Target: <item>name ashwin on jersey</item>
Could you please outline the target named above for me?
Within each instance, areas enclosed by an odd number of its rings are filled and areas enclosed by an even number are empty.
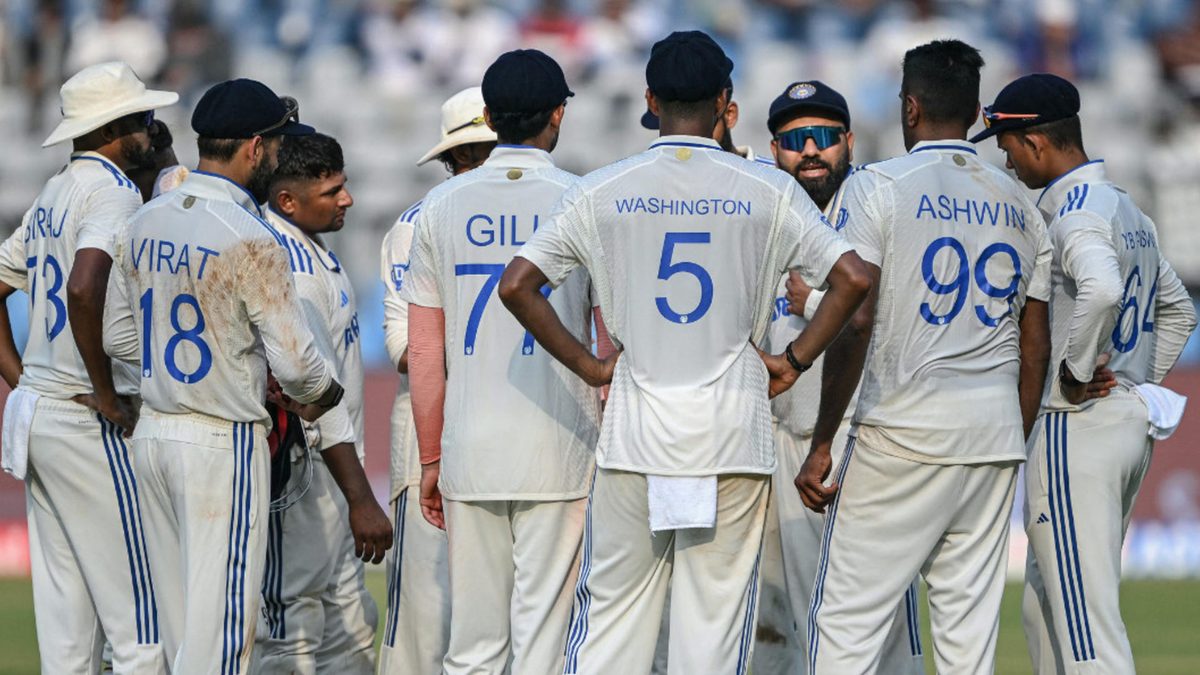
[[[690,200],[666,199],[655,197],[633,197],[614,200],[617,214],[643,213],[657,215],[751,215],[751,203],[747,201],[719,198],[705,198]]]
[[[1025,211],[1006,202],[990,202],[944,195],[931,196],[922,194],[920,199],[916,215],[917,220],[924,217],[936,220],[964,221],[968,224],[987,225],[1020,228],[1023,232],[1026,228]]]

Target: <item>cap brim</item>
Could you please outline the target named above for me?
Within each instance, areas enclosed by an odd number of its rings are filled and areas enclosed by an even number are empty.
[[[970,138],[969,142],[976,144],[1005,130],[997,126],[992,126],[994,127],[986,128],[981,132]]]
[[[416,165],[420,166],[436,158],[446,151],[454,147],[474,143],[499,142],[495,132],[485,125],[478,125],[461,130],[448,135],[419,159]]]
[[[316,131],[314,127],[294,121],[290,121],[278,129],[263,136],[283,135],[290,136],[304,136],[314,134]]]
[[[59,143],[77,138],[97,129],[110,122],[129,114],[154,110],[178,103],[179,97],[177,93],[158,90],[146,90],[142,95],[110,110],[86,118],[74,119],[63,119],[43,142],[41,147],[49,147]]]
[[[642,127],[649,130],[660,130],[660,118],[648,110],[642,115],[640,122]]]

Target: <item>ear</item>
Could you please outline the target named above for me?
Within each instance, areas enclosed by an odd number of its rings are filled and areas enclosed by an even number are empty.
[[[736,101],[730,101],[726,109],[724,117],[725,125],[727,130],[732,130],[737,124],[739,117],[739,108]]]
[[[296,196],[287,189],[281,189],[272,196],[271,201],[273,206],[280,214],[290,218],[294,215],[298,207]]]
[[[778,156],[779,152],[778,145],[778,141],[773,138],[770,142],[771,153],[777,167],[779,163]]]
[[[550,126],[555,129],[560,128],[565,112],[566,105],[564,103],[555,109],[550,118]]]
[[[647,109],[656,116],[661,117],[659,104],[656,98],[648,87],[645,92],[645,98],[647,105]]]
[[[847,147],[847,160],[853,163],[854,135],[852,131],[847,130],[845,133],[846,137]]]
[[[1047,139],[1044,135],[1034,132],[1027,132],[1019,136],[1021,143],[1027,147],[1037,162],[1041,162],[1048,149],[1049,144]]]
[[[491,131],[496,131],[495,127],[493,124],[489,108],[486,105],[483,110],[483,114],[485,123]]]
[[[106,145],[121,137],[121,133],[120,126],[117,120],[115,120],[105,124],[98,130],[102,141]]]
[[[718,118],[722,116],[724,112],[730,105],[729,96],[729,89],[723,89],[718,95],[715,102],[715,113]]]
[[[978,121],[981,111],[981,103],[977,102],[976,108],[968,126],[969,127],[974,125],[976,121]]]
[[[921,107],[919,102],[914,96],[905,94],[903,98],[903,121],[905,126],[909,128],[914,128],[920,123],[921,113]]]
[[[255,136],[247,142],[242,144],[241,152],[243,159],[252,164],[256,164],[266,151],[266,139],[261,136]]]

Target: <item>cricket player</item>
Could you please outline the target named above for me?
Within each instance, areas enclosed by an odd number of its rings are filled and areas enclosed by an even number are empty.
[[[773,158],[759,155],[755,153],[751,146],[736,146],[732,138],[732,131],[739,121],[740,113],[739,105],[733,98],[733,84],[731,79],[726,82],[725,86],[728,103],[724,111],[719,117],[712,136],[721,146],[724,151],[733,153],[746,159],[759,162],[769,166],[777,166]],[[643,128],[656,131],[660,130],[660,121],[656,114],[648,110],[642,116],[640,121]]]
[[[414,223],[422,202],[418,202],[403,212],[384,239],[381,257],[381,277],[385,286],[384,308],[386,348],[401,377],[391,417],[391,500],[394,510],[394,543],[388,559],[388,605],[378,669],[380,675],[438,675],[448,647],[450,628],[450,604],[446,533],[422,518],[418,496],[421,470],[409,392],[408,365],[408,303],[400,297],[409,262]],[[496,133],[485,124],[482,89],[472,86],[450,97],[442,106],[441,140],[417,162],[418,166],[435,159],[442,162],[453,177],[482,165],[496,144]]]
[[[937,673],[991,673],[1007,554],[1009,520],[1017,472],[1046,374],[1050,245],[1041,217],[1020,186],[1002,172],[979,159],[965,137],[978,115],[979,74],[984,62],[975,48],[956,40],[941,40],[908,50],[903,62],[902,125],[908,155],[862,167],[847,181],[841,207],[847,209],[843,231],[866,261],[876,289],[829,351],[828,360],[844,368],[822,372],[822,395],[810,453],[795,481],[807,506],[828,513],[809,615],[810,674],[877,673],[886,640],[917,572],[927,581]],[[833,466],[830,447],[866,361],[849,441],[832,485],[823,485]]]
[[[1134,673],[1135,666],[1119,607],[1122,544],[1139,488],[1149,467],[1154,439],[1166,438],[1179,422],[1184,399],[1158,385],[1175,363],[1198,320],[1187,291],[1161,253],[1155,224],[1139,210],[1126,192],[1107,178],[1102,160],[1089,161],[1082,140],[1079,93],[1071,83],[1055,75],[1037,74],[1019,78],[1004,88],[984,113],[988,128],[971,140],[976,142],[994,135],[1019,179],[1031,189],[1043,189],[1037,204],[1047,220],[1054,249],[1051,283],[1051,373],[1040,414],[1030,445],[1025,487],[1025,526],[1029,542],[1023,612],[1026,635],[1036,673]],[[1106,365],[1103,379],[1092,369]]]
[[[364,584],[363,561],[378,564],[391,544],[391,524],[375,499],[363,468],[363,369],[359,338],[360,333],[353,286],[338,257],[329,249],[322,235],[342,230],[353,199],[348,189],[342,150],[336,139],[319,134],[285,137],[279,150],[278,166],[272,178],[267,220],[284,239],[300,304],[320,354],[335,365],[337,380],[346,387],[342,402],[315,423],[305,425],[307,443],[279,450],[291,453],[287,492],[307,488],[293,503],[270,514],[266,569],[262,586],[263,608],[256,646],[256,673],[312,673],[367,674],[374,672],[374,641],[378,610]]]
[[[155,110],[177,102],[176,93],[148,90],[126,63],[114,62],[88,67],[71,77],[61,88],[63,119],[42,145],[46,147],[72,140],[71,161],[48,181],[14,233],[0,246],[0,303],[18,288],[30,294],[29,336],[23,355],[16,351],[6,308],[0,314],[0,374],[12,388],[4,413],[3,443],[4,469],[25,482],[34,604],[42,673],[100,673],[104,640],[112,644],[112,666],[116,673],[154,673],[164,664],[157,615],[156,578],[150,573],[137,483],[123,433],[136,423],[137,374],[107,360],[100,343],[103,305],[118,229],[141,205],[141,196],[124,171],[144,161],[150,150],[148,130]]]
[[[281,135],[307,135],[314,130],[293,120],[295,112],[262,83],[241,79],[216,84],[201,97],[191,119],[198,137],[200,164],[178,188],[142,208],[123,231],[105,315],[105,349],[115,358],[140,363],[142,410],[132,441],[147,540],[153,542],[148,557],[156,588],[162,638],[172,674],[247,672],[254,637],[267,549],[268,468],[266,395],[267,367],[304,418],[312,420],[341,401],[342,393],[333,368],[318,352],[297,298],[284,239],[265,221],[259,204],[266,200]]]
[[[777,166],[794,177],[836,230],[845,226],[846,210],[840,206],[843,184],[852,172],[853,135],[849,108],[844,96],[824,83],[816,80],[790,83],[771,104],[767,126],[773,137],[771,148]],[[784,574],[798,639],[807,655],[807,614],[816,575],[825,517],[805,507],[793,482],[810,448],[818,407],[824,358],[819,356],[812,369],[796,386],[772,400],[772,410],[776,419],[775,444],[779,466],[773,478]],[[918,590],[914,581],[900,603],[885,644],[879,671],[898,674],[923,672],[918,616]],[[809,287],[798,273],[780,281],[768,344],[773,349],[789,343],[804,329],[824,294]],[[831,445],[831,461],[835,466],[840,462],[851,421],[843,417]],[[789,296],[797,301],[789,314]]]
[[[597,452],[598,469],[589,501],[581,567],[567,647],[566,673],[649,672],[665,596],[671,589],[669,673],[745,672],[753,653],[758,562],[774,462],[768,394],[786,390],[834,337],[869,290],[861,264],[840,235],[824,225],[818,210],[787,174],[723,151],[711,134],[728,102],[724,85],[734,65],[710,36],[695,31],[674,33],[655,45],[646,69],[648,106],[661,119],[661,137],[646,151],[592,173],[565,194],[554,215],[524,246],[500,280],[500,297],[541,346],[590,383],[612,382]],[[616,362],[599,360],[561,321],[538,289],[561,284],[580,266],[591,274],[614,342],[624,348]],[[768,328],[777,282],[789,267],[798,267],[811,284],[831,286],[809,329],[775,357],[757,352]]]
[[[493,298],[502,272],[517,250],[545,222],[558,198],[578,178],[555,167],[549,153],[556,145],[570,91],[558,63],[537,50],[518,50],[503,54],[487,69],[482,82],[485,119],[500,141],[483,165],[435,187],[424,199],[414,228],[412,252],[400,297],[409,303],[409,360],[412,403],[422,464],[421,507],[426,520],[447,530],[451,597],[450,645],[442,667],[447,675],[505,672],[510,653],[513,673],[560,673],[584,521],[585,499],[594,469],[592,451],[599,431],[599,392],[555,362]],[[583,273],[547,294],[575,339],[590,339],[592,308],[589,280]]]

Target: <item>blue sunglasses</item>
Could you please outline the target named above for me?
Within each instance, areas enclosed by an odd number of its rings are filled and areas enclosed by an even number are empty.
[[[819,150],[825,150],[839,143],[845,131],[841,126],[808,126],[791,129],[778,134],[774,137],[781,149],[794,152],[803,152],[808,138],[812,138]]]

